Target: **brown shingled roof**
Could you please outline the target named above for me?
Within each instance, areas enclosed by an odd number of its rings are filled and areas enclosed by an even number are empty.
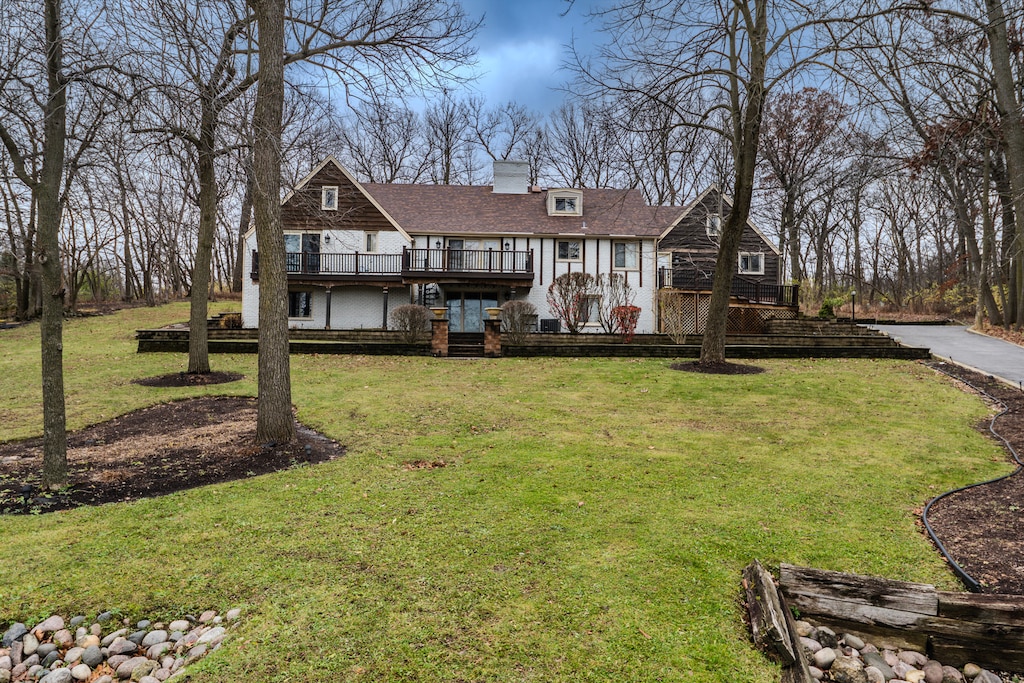
[[[548,216],[546,191],[524,194],[494,194],[490,186],[469,186],[363,183],[364,188],[409,234],[516,234],[549,235],[569,234],[615,236],[657,237],[682,214],[683,207],[652,207],[647,205],[638,190],[583,189],[583,216]]]

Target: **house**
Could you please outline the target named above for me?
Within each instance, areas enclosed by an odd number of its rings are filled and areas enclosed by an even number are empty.
[[[297,329],[386,329],[393,309],[408,303],[447,308],[451,332],[482,332],[486,309],[516,299],[530,302],[538,309],[538,328],[545,332],[560,327],[546,300],[548,287],[557,276],[569,272],[621,275],[635,293],[635,305],[641,309],[637,332],[657,331],[659,289],[685,280],[688,263],[705,267],[702,255],[712,243],[687,241],[693,222],[702,220],[711,192],[689,208],[648,206],[638,190],[547,188],[529,186],[525,162],[495,161],[493,186],[462,186],[360,183],[331,156],[318,165],[282,202],[289,285],[289,325]],[[259,264],[254,228],[246,234],[243,327],[258,325]],[[765,280],[778,276],[778,254],[755,228],[744,267]],[[584,331],[602,331],[595,312],[599,302],[593,298]]]

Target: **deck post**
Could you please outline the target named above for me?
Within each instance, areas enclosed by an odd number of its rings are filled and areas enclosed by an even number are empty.
[[[384,330],[388,330],[388,319],[389,297],[389,287],[386,286],[382,288],[383,298],[383,322],[382,327]]]
[[[332,287],[328,285],[326,288],[326,314],[325,329],[330,331],[331,327],[331,318],[332,296]]]

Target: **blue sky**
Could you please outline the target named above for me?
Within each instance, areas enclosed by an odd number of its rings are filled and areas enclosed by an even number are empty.
[[[560,69],[568,54],[566,45],[574,38],[588,46],[594,39],[594,23],[587,20],[586,9],[592,3],[587,0],[578,0],[571,6],[563,0],[462,0],[463,7],[471,17],[486,16],[476,39],[479,79],[468,87],[485,97],[488,104],[494,106],[512,100],[545,115],[562,101],[564,94],[556,89],[570,79],[570,74]],[[568,14],[561,16],[568,9]]]

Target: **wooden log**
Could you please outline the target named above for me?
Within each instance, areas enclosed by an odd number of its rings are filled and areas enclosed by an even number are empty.
[[[939,592],[938,596],[939,600],[938,615],[945,618],[988,624],[1000,624],[1017,627],[1024,626],[1024,596]]]
[[[746,600],[752,634],[756,646],[775,657],[785,666],[793,664],[797,660],[793,642],[789,634],[785,616],[773,578],[756,559],[743,572]]]
[[[933,585],[890,580],[794,566],[783,563],[780,569],[780,586],[788,596],[800,595],[867,605],[880,609],[934,616],[938,615],[938,595]]]

